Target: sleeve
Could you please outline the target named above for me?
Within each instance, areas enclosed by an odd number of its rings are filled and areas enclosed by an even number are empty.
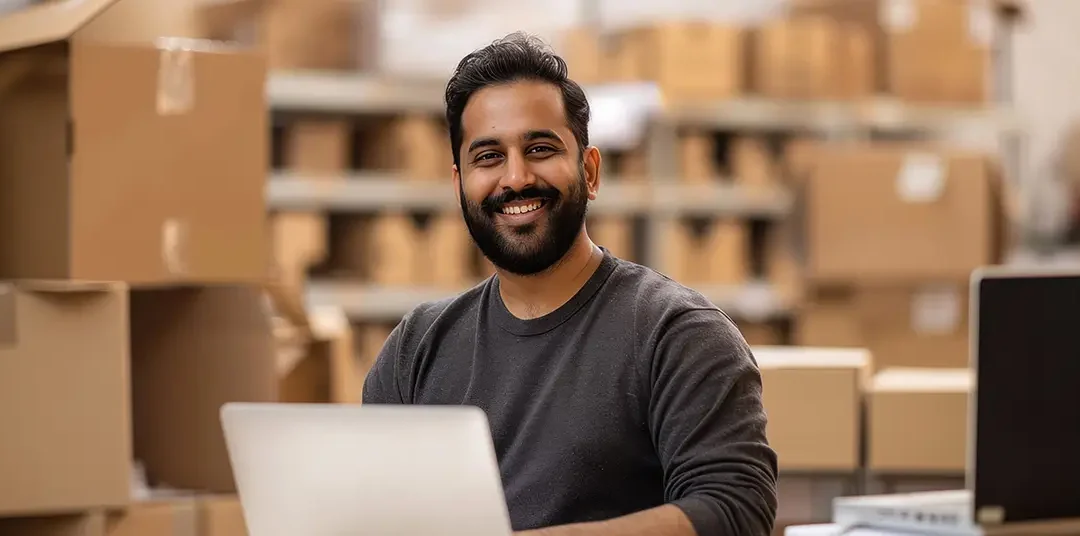
[[[398,373],[402,356],[402,334],[405,328],[407,318],[399,323],[391,332],[381,349],[365,379],[362,391],[362,403],[369,404],[405,404],[405,399],[400,388]]]
[[[768,536],[772,531],[776,515],[777,457],[766,438],[766,416],[762,403],[761,375],[748,345],[733,322],[721,311],[713,309],[696,309],[682,313],[672,320],[658,339],[651,372],[650,425],[664,471],[666,501],[680,508],[689,518],[699,536]]]

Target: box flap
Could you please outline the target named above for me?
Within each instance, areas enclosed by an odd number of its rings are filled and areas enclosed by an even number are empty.
[[[969,393],[974,385],[974,372],[969,369],[929,369],[907,368],[892,368],[881,371],[873,378],[870,390],[876,393],[894,392],[915,393]]]
[[[78,281],[56,280],[20,280],[14,283],[18,289],[31,292],[72,293],[104,292],[123,291],[127,288],[126,284],[120,282],[102,281]]]
[[[49,43],[69,38],[76,31],[118,0],[49,0],[11,13],[0,18],[0,53]]]
[[[752,351],[761,369],[778,369],[785,368],[808,369],[851,369],[856,370],[863,369],[869,366],[871,358],[868,350],[859,348],[796,347],[772,346],[755,346]]]

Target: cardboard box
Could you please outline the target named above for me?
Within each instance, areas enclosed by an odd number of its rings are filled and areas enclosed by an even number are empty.
[[[0,533],[22,536],[248,536],[239,501],[234,497],[226,496],[216,497],[178,496],[173,498],[148,500],[133,503],[122,510],[106,512],[101,511],[45,517],[33,517],[0,519]]]
[[[260,288],[241,286],[141,290],[133,293],[131,299],[131,333],[134,454],[144,465],[151,485],[218,493],[234,493],[235,485],[220,423],[219,410],[224,403],[236,401],[271,402],[278,399],[274,344],[269,315]]]
[[[969,364],[968,285],[963,281],[931,282],[907,286],[884,286],[859,289],[855,294],[854,309],[861,326],[861,337],[865,347],[871,350],[875,370],[893,367],[924,368],[966,368]]]
[[[992,72],[993,52],[997,20],[991,3],[984,0],[883,0],[881,18],[885,36],[888,86],[893,94],[906,101],[932,103],[985,103],[993,98]],[[926,61],[931,56],[935,61]]]
[[[28,282],[0,283],[0,429],[6,439],[0,442],[0,470],[5,485],[0,486],[0,516],[55,512],[125,505],[130,498],[132,451],[128,333],[128,293],[124,285],[114,284]]]
[[[612,40],[612,58],[607,64],[609,71],[604,78],[614,81],[651,81],[658,84],[666,100],[673,102],[697,102],[736,97],[744,92],[746,86],[745,65],[746,36],[742,28],[704,21],[667,21],[653,25],[627,30]]]
[[[34,515],[123,506],[132,499],[133,460],[141,461],[153,484],[187,489],[232,492],[235,488],[219,421],[219,406],[230,401],[270,402],[277,399],[272,340],[259,289],[236,287],[129,291],[120,284],[27,281],[0,285],[0,409],[0,428],[12,441],[0,441],[0,471],[7,485],[0,487],[0,516]]]
[[[968,288],[966,282],[957,280],[908,284],[862,286],[858,287],[820,288],[801,306],[795,329],[795,343],[802,345],[868,348],[873,356],[872,365],[874,370],[896,367],[935,368],[966,368],[969,362]]]
[[[266,277],[268,243],[265,226],[265,184],[268,162],[268,125],[265,97],[266,63],[259,55],[197,41],[143,41],[145,30],[128,36],[114,18],[149,0],[86,0],[74,3],[46,2],[0,18],[0,152],[0,277],[19,279],[67,279],[128,281],[133,284],[163,284],[255,281]],[[104,24],[120,33],[103,31]]]
[[[325,307],[311,310],[310,338],[303,341],[297,358],[278,360],[279,387],[279,401],[291,403],[346,403],[359,401],[359,387],[356,382],[357,377],[356,370],[358,359],[353,329],[343,311],[335,307]]]
[[[813,167],[806,186],[808,256],[807,274],[811,281],[823,284],[919,282],[929,280],[966,280],[975,268],[1000,261],[1002,248],[1001,207],[998,176],[987,155],[937,147],[899,144],[858,145],[815,148]]]
[[[754,32],[752,51],[753,85],[756,91],[767,97],[802,100],[828,100],[851,99],[870,96],[873,92],[872,45],[865,29],[830,17],[807,15],[767,22]]]
[[[870,364],[869,354],[865,350],[786,347],[755,347],[753,351],[762,373],[764,406],[769,416],[768,433],[770,444],[778,453],[781,470],[805,472],[849,472],[861,467],[861,438],[862,394]]]
[[[271,232],[273,237],[274,253],[273,263],[279,279],[287,287],[301,293],[305,286],[308,269],[324,261],[328,252],[328,222],[325,214],[310,212],[283,212],[270,215]]]
[[[272,70],[351,70],[368,68],[373,65],[377,43],[376,2],[349,0],[215,0],[199,2],[199,35],[211,39],[237,42],[257,47],[265,53]]]
[[[868,470],[880,474],[961,474],[965,471],[968,430],[968,403],[974,380],[973,373],[967,369],[940,370],[895,368],[878,372],[868,388]]]

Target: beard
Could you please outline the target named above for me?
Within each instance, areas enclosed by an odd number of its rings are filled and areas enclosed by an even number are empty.
[[[479,204],[467,199],[462,186],[458,191],[466,225],[472,238],[486,258],[499,268],[516,275],[535,275],[552,267],[564,257],[577,238],[585,222],[588,204],[588,194],[584,170],[580,169],[577,181],[571,184],[567,195],[563,196],[557,189],[546,187],[529,187],[519,192],[507,191],[489,197]],[[523,225],[511,227],[500,225],[496,220],[496,215],[504,204],[523,199],[539,199],[543,201],[546,214],[539,220]]]

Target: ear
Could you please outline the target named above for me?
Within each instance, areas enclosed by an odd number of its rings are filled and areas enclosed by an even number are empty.
[[[457,165],[452,165],[452,172],[453,182],[452,180],[454,198],[456,198],[461,190],[461,179],[459,170]]]
[[[585,177],[588,189],[588,199],[595,200],[599,190],[601,181],[600,176],[602,158],[599,150],[594,146],[590,146],[585,149],[583,156],[583,162]]]

